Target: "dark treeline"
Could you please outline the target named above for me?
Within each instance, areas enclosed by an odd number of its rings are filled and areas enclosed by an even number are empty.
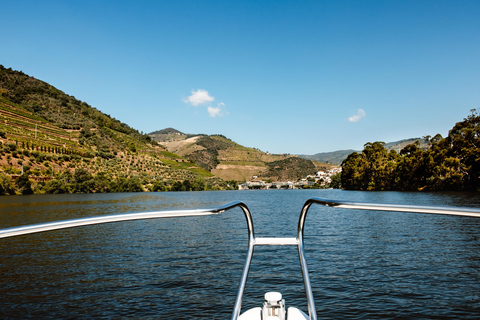
[[[342,166],[341,184],[344,189],[355,190],[475,190],[480,191],[480,112],[474,109],[471,114],[461,122],[457,123],[450,131],[446,139],[438,134],[433,137],[429,136],[425,137],[429,143],[428,148],[422,150],[418,142],[408,145],[398,153],[393,150],[388,151],[384,146],[384,142],[367,143],[361,153],[352,153],[343,161]]]
[[[33,183],[29,178],[29,172],[25,172],[14,180],[9,176],[0,172],[0,195],[8,195],[21,194],[25,195],[34,194],[92,193],[134,192],[186,191],[226,190],[237,189],[236,181],[225,182],[213,179],[207,180],[200,176],[197,176],[191,180],[187,179],[180,181],[152,179],[146,175],[133,176],[127,177],[113,177],[106,172],[102,172],[92,175],[87,169],[76,169],[73,173],[67,170],[58,174],[55,178],[40,182]]]

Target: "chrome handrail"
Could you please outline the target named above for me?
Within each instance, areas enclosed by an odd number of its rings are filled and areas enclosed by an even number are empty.
[[[480,209],[419,206],[362,203],[311,198],[306,201],[300,213],[296,238],[255,238],[252,216],[248,208],[243,202],[237,201],[231,202],[214,208],[206,209],[178,210],[132,213],[91,217],[16,227],[0,230],[0,238],[4,238],[41,232],[75,227],[123,221],[141,220],[145,219],[216,215],[237,207],[241,208],[246,219],[248,231],[248,249],[242,273],[232,314],[232,320],[237,320],[240,315],[243,296],[255,246],[260,245],[296,245],[298,248],[300,264],[302,272],[310,320],[317,320],[317,316],[309,274],[303,244],[305,220],[308,212],[312,204],[318,204],[330,207],[366,210],[409,212],[480,217]]]
[[[475,217],[480,218],[480,210],[472,208],[455,208],[436,206],[413,206],[407,205],[385,204],[360,203],[358,202],[344,201],[330,200],[318,198],[311,198],[307,200],[302,208],[299,220],[297,234],[298,246],[300,262],[302,270],[307,301],[309,314],[311,320],[316,320],[317,318],[314,300],[306,260],[304,253],[303,246],[304,228],[306,216],[312,204],[318,204],[330,207],[349,209],[384,211],[433,214],[437,214],[461,216]]]
[[[305,203],[304,208],[308,203],[310,205],[314,203],[330,207],[361,210],[384,211],[416,213],[437,214],[463,216],[475,217],[480,218],[480,209],[464,207],[431,206],[415,206],[409,205],[387,204],[364,203],[360,202],[344,201],[330,200],[318,198],[311,198]]]
[[[243,202],[235,201],[214,208],[206,209],[178,210],[147,212],[119,214],[113,215],[99,216],[43,223],[39,224],[16,227],[0,230],[0,238],[4,238],[48,231],[99,224],[126,221],[162,218],[184,217],[193,216],[202,216],[219,214],[236,207],[240,207],[244,213],[246,219],[248,231],[248,248],[245,262],[242,273],[232,314],[232,320],[237,320],[240,315],[243,296],[255,246],[262,245],[297,245],[302,262],[304,260],[303,243],[297,238],[256,238],[254,234],[254,228],[251,214],[247,206]],[[303,272],[304,282],[309,284],[308,272]],[[311,287],[306,287],[308,297],[312,296]],[[310,312],[311,320],[316,320],[316,314]],[[307,268],[305,263],[303,268]]]
[[[92,225],[115,222],[161,218],[185,217],[192,216],[202,216],[219,214],[236,207],[240,207],[244,213],[246,219],[248,231],[248,249],[245,263],[239,285],[232,315],[232,319],[237,319],[240,314],[242,300],[251,263],[255,241],[253,222],[251,214],[248,208],[243,202],[238,201],[234,201],[214,208],[204,209],[179,210],[130,213],[90,217],[37,224],[8,228],[0,230],[0,238],[4,238],[42,232],[69,228]]]
[[[0,230],[0,238],[3,238],[28,234],[41,232],[68,228],[91,225],[115,222],[137,220],[160,218],[187,217],[188,216],[201,216],[218,214],[238,206],[244,206],[248,214],[247,223],[249,230],[249,234],[251,229],[253,234],[253,225],[249,211],[243,203],[238,201],[234,201],[215,208],[203,209],[179,210],[161,211],[119,214],[100,216],[90,217],[37,224],[8,228]]]

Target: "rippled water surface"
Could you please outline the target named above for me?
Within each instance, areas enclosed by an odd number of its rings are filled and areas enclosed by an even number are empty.
[[[229,319],[245,257],[247,241],[245,218],[239,208],[215,216],[161,219],[115,223],[35,234],[0,240],[0,319],[86,318],[121,319]],[[480,315],[480,220],[476,218],[348,210],[313,205],[308,214],[305,231],[305,244],[315,300],[319,319],[478,319]],[[261,191],[64,195],[0,197],[0,228],[58,220],[118,213],[191,208],[207,208],[235,200],[244,201],[251,210],[257,236],[295,237],[299,213],[304,202],[310,197],[384,203],[480,207],[480,195],[476,193],[436,193],[352,192],[336,190]],[[265,291],[282,291],[287,304],[306,310],[305,296],[296,247],[258,247],[255,251],[242,309],[261,306]]]

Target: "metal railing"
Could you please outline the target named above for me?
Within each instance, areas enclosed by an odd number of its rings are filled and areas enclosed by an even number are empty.
[[[240,315],[243,296],[255,246],[268,245],[297,245],[304,284],[310,320],[317,320],[317,316],[309,274],[303,244],[305,220],[308,212],[312,204],[317,204],[329,207],[364,210],[387,211],[455,215],[475,217],[480,217],[480,209],[418,206],[360,203],[345,201],[339,201],[311,198],[306,201],[301,210],[296,238],[256,238],[251,214],[248,208],[243,202],[235,201],[214,208],[206,209],[180,210],[133,213],[110,215],[52,222],[11,228],[0,230],[0,238],[4,238],[41,232],[76,227],[115,222],[148,219],[214,215],[237,207],[241,208],[246,219],[248,231],[248,248],[245,262],[239,285],[231,319],[237,320]]]
[[[90,217],[84,218],[52,222],[15,227],[0,230],[0,238],[4,238],[69,228],[92,225],[117,222],[126,221],[150,219],[213,215],[222,213],[233,208],[240,207],[245,215],[248,231],[248,250],[238,290],[232,315],[232,319],[237,319],[240,314],[243,295],[244,292],[253,254],[254,245],[291,244],[282,242],[289,242],[275,239],[271,241],[263,239],[255,239],[253,223],[251,214],[247,206],[243,202],[235,201],[214,208],[206,209],[180,210],[131,213]]]
[[[162,218],[184,217],[191,216],[201,216],[219,214],[234,207],[242,205],[244,206],[243,203],[237,202],[232,202],[215,208],[205,209],[179,210],[132,213],[99,216],[76,219],[59,221],[9,228],[0,230],[0,238],[3,238],[41,232],[68,228],[107,223],[126,221]]]
[[[304,257],[303,243],[305,219],[312,204],[317,204],[329,207],[348,209],[383,211],[403,212],[416,213],[434,214],[453,215],[475,217],[480,218],[480,210],[471,208],[455,208],[435,206],[418,206],[402,205],[382,204],[362,203],[347,201],[328,200],[319,198],[312,198],[307,200],[303,206],[300,214],[297,233],[298,247],[301,267],[303,275],[304,283],[307,299],[309,315],[311,320],[316,320],[317,318],[311,285],[305,256]]]

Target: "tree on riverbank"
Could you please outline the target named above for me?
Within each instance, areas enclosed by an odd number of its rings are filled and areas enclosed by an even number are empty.
[[[480,113],[473,109],[471,115],[455,125],[446,138],[442,138],[438,133],[435,137],[426,136],[430,146],[425,150],[419,147],[419,142],[405,146],[399,153],[385,149],[383,142],[366,143],[361,153],[352,153],[342,163],[341,183],[343,188],[351,190],[480,190]]]
[[[15,194],[15,189],[13,185],[12,179],[8,175],[1,173],[0,174],[0,195],[11,195]]]
[[[21,194],[26,195],[33,194],[32,184],[28,177],[28,175],[29,174],[25,173],[23,174],[15,180],[15,184],[17,185],[18,189]]]

